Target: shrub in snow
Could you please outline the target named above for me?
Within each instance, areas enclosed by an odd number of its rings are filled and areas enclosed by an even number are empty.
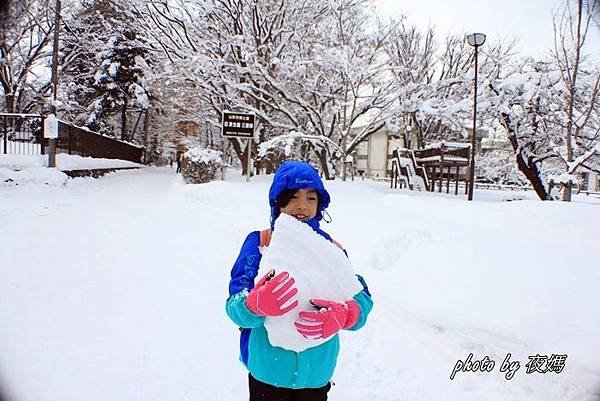
[[[192,184],[196,184],[209,182],[215,179],[217,174],[224,165],[220,151],[213,150],[200,147],[196,147],[189,150],[181,156],[181,173],[186,182]]]

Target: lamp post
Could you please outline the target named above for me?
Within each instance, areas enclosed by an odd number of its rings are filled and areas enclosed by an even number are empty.
[[[478,47],[484,44],[487,35],[480,33],[473,33],[466,36],[469,45],[474,47],[474,71],[475,69],[474,78],[474,90],[473,113],[473,127],[471,139],[471,154],[469,170],[469,180],[468,199],[470,202],[473,198],[475,164],[476,133],[477,95],[477,85],[478,81],[477,77],[478,69]]]

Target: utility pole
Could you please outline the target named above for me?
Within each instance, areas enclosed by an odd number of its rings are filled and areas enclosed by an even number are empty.
[[[58,64],[59,42],[61,4],[61,0],[56,0],[55,12],[54,35],[52,66],[52,101],[50,111],[56,117],[57,110],[56,106],[58,85]],[[49,138],[49,167],[56,167],[56,138]]]
[[[344,92],[344,103],[343,112],[342,145],[342,180],[346,182],[347,172],[346,160],[347,144],[346,139],[348,134],[350,130],[347,126],[347,111],[348,93],[348,89],[346,85]]]

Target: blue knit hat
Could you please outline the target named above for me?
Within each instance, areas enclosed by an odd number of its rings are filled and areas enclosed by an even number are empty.
[[[281,194],[287,189],[301,189],[312,188],[319,194],[319,203],[315,219],[318,221],[322,219],[322,212],[329,206],[330,200],[330,194],[325,190],[324,185],[316,169],[307,163],[295,161],[286,161],[280,165],[275,173],[269,193],[269,202],[271,209],[271,226],[273,226],[275,221],[280,213],[280,207],[276,205],[276,201]]]

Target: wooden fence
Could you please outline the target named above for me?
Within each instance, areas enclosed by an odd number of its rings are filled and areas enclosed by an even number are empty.
[[[142,164],[144,156],[144,149],[140,146],[115,139],[59,120],[58,137],[55,152],[72,154],[88,157],[127,160]],[[47,154],[48,150],[48,140],[43,137],[44,120],[42,115],[29,114],[0,113],[0,154],[18,154],[22,155]]]

